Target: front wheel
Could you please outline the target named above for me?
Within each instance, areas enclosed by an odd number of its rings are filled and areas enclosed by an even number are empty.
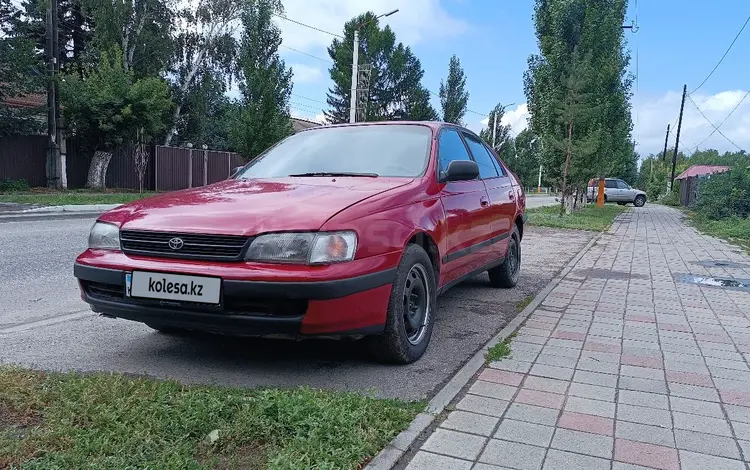
[[[431,261],[424,249],[417,245],[409,244],[405,250],[393,284],[386,319],[385,331],[380,335],[369,338],[369,346],[374,356],[384,362],[403,364],[411,363],[419,359],[427,349],[432,333],[436,308],[436,278]]]
[[[634,201],[634,206],[637,207],[642,207],[645,205],[646,201],[646,197],[642,195],[640,195],[636,197]]]
[[[489,270],[490,283],[493,287],[502,288],[511,288],[516,286],[520,277],[521,255],[520,235],[517,227],[515,226],[509,242],[506,258],[501,265]]]

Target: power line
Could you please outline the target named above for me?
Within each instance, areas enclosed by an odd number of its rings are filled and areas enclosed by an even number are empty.
[[[732,115],[739,107],[750,94],[750,89],[743,97],[718,126],[715,126],[713,131],[704,139],[699,144],[695,146],[694,151],[698,151],[696,150],[719,130],[718,129],[722,127]],[[733,143],[735,146],[737,145]]]
[[[318,60],[329,63],[333,64],[334,63],[332,60],[313,55],[294,48],[287,46],[282,43],[282,44],[279,45],[282,47],[298,53]]]
[[[308,97],[293,93],[290,94],[298,98],[301,98],[309,101],[317,103],[322,104],[328,105],[328,103],[326,102],[314,99]]]
[[[280,18],[302,26],[306,27],[310,29],[336,37],[341,39],[345,39],[344,37],[338,34],[309,25],[296,20],[292,19],[280,14],[276,14],[274,15]]]
[[[308,104],[289,101],[291,102],[289,103],[295,107],[299,107],[311,110],[320,113],[324,112],[324,110],[320,109]]]
[[[714,128],[714,132],[712,132],[711,135],[715,132],[717,132],[729,142],[733,145],[739,150],[743,150],[743,149],[721,132],[718,127],[711,122],[711,121],[703,112],[698,106],[693,99],[691,95],[687,95],[690,101],[708,123]]]
[[[750,17],[749,15],[742,27],[733,40],[724,54],[716,65],[709,74],[698,87],[695,88],[690,94],[694,93],[704,85],[717,69],[723,61],[747,25],[750,21]]]

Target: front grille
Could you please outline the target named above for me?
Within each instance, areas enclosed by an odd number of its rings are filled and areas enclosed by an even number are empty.
[[[108,284],[90,281],[85,281],[85,287],[88,292],[88,294],[95,298],[106,300],[117,299],[122,299],[125,294],[125,287],[122,285],[118,285]]]
[[[240,259],[248,238],[243,236],[217,235],[185,234],[161,232],[123,230],[120,234],[122,251],[127,254],[174,258],[226,261],[236,261]],[[180,249],[174,249],[170,247],[170,241],[174,238],[179,238],[184,243]]]

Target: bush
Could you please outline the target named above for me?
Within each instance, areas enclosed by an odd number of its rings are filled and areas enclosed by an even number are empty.
[[[700,183],[699,196],[694,208],[703,216],[713,220],[719,220],[729,218],[747,219],[750,215],[750,173],[746,168],[736,167],[727,173],[714,175]]]
[[[24,192],[30,190],[30,186],[27,180],[23,179],[15,179],[5,178],[2,180],[0,180],[0,192]]]
[[[676,186],[674,190],[663,195],[659,198],[659,202],[665,205],[670,206],[677,207],[675,206],[680,206],[681,202],[680,200],[679,193]]]

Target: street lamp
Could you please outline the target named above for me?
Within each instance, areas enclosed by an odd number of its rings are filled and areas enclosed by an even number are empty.
[[[350,123],[356,123],[356,108],[358,77],[358,63],[359,41],[359,33],[360,29],[371,21],[373,21],[383,17],[391,16],[399,11],[399,9],[394,9],[394,10],[384,14],[379,15],[365,22],[358,24],[356,29],[354,30],[353,45],[352,70],[352,78],[350,102]]]
[[[543,167],[541,163],[540,164],[538,177],[538,181],[537,194],[541,194],[541,182]],[[537,137],[535,137],[530,141],[530,145],[532,145],[538,141]]]

